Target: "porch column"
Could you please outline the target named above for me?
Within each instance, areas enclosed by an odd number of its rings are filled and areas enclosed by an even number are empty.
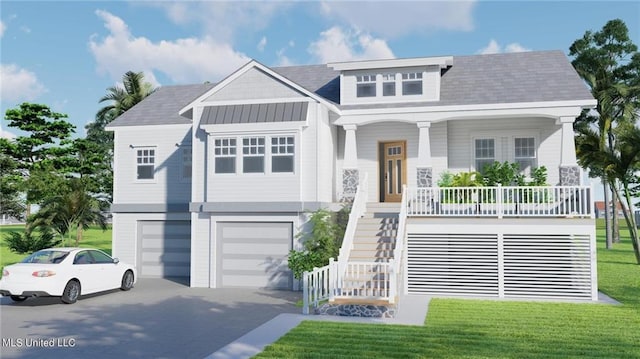
[[[430,133],[429,131],[431,124],[430,122],[418,122],[417,125],[419,129],[419,136],[418,157],[416,165],[417,181],[417,187],[431,187],[433,184],[433,173],[431,152],[430,145]]]
[[[560,185],[567,186],[571,186],[580,185],[580,169],[577,163],[573,125],[576,117],[560,117],[556,123],[562,126],[561,134],[562,132],[561,159],[559,169],[559,173]]]
[[[343,129],[346,131],[343,166],[343,188],[342,201],[352,201],[356,193],[359,180],[359,175],[357,161],[357,150],[356,133],[357,125],[343,125]]]

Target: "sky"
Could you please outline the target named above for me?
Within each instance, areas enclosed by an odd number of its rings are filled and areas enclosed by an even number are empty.
[[[85,136],[84,126],[93,120],[97,111],[107,103],[98,103],[109,87],[117,85],[126,71],[144,72],[147,80],[156,86],[219,81],[253,58],[266,66],[285,66],[367,59],[456,55],[559,49],[567,53],[571,44],[588,30],[598,31],[611,19],[620,18],[627,24],[632,41],[640,45],[640,2],[590,1],[410,1],[406,2],[306,1],[231,2],[159,1],[0,1],[0,110],[2,114],[24,102],[44,103],[57,112],[65,113],[76,128],[76,137]],[[3,119],[0,135],[6,137],[16,133]]]

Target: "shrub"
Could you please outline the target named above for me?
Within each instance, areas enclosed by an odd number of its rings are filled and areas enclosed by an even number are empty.
[[[315,267],[321,267],[328,264],[330,258],[337,258],[348,220],[350,207],[346,206],[339,211],[334,213],[326,209],[320,209],[312,213],[309,219],[312,229],[309,233],[301,233],[297,236],[305,237],[302,251],[290,250],[288,258],[288,266],[292,271],[296,279],[300,279],[305,271],[311,271]]]
[[[454,175],[448,171],[447,171],[440,173],[440,177],[437,183],[438,187],[453,187]]]
[[[524,176],[520,174],[519,165],[516,163],[510,163],[506,161],[502,163],[496,161],[484,167],[484,184],[487,186],[496,186],[499,184],[503,186],[520,185],[524,185]]]
[[[31,253],[43,249],[53,247],[59,244],[61,240],[55,238],[53,232],[45,227],[39,231],[39,235],[34,235],[31,229],[27,229],[23,232],[10,232],[5,236],[5,240],[9,249],[15,253],[22,254]]]

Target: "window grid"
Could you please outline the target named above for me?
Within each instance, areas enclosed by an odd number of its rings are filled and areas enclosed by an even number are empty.
[[[243,173],[264,173],[265,142],[265,137],[247,137],[242,139],[243,143]]]
[[[235,159],[236,155],[236,138],[220,138],[214,140],[215,168],[215,173],[235,173],[236,171]]]
[[[536,155],[535,140],[532,136],[528,138],[515,138],[514,149],[515,151],[514,156],[515,162],[519,164],[520,167],[520,171],[529,172],[535,165],[536,159]]]
[[[411,73],[402,73],[402,89],[403,95],[422,95],[422,80],[423,76],[421,72],[415,72]]]
[[[182,164],[183,168],[182,175],[184,179],[190,179],[192,176],[192,152],[190,147],[184,147],[186,148],[182,148]]]
[[[271,169],[272,173],[290,173],[294,172],[294,162],[295,144],[293,136],[284,136],[280,137],[271,137]]]
[[[154,179],[155,155],[155,149],[148,148],[146,149],[139,149],[136,151],[137,167],[137,179],[141,180],[150,179]]]
[[[383,81],[383,96],[395,96],[396,94],[396,75],[394,74],[384,74],[382,75]]]
[[[495,139],[475,139],[475,162],[476,170],[480,172],[484,172],[484,166],[492,164],[495,160]]]

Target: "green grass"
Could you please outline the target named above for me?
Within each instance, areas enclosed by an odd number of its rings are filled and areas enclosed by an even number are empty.
[[[605,250],[599,221],[598,236],[598,273],[600,290],[622,302],[619,306],[587,303],[576,304],[564,303],[447,299],[435,299],[431,301],[427,318],[424,326],[402,326],[305,321],[259,354],[257,358],[333,358],[337,357],[366,358],[611,358],[640,358],[640,266],[636,265],[630,242],[622,230],[623,241],[611,250]]]
[[[104,250],[106,253],[111,254],[112,238],[112,230],[110,225],[107,230],[103,231],[98,228],[91,228],[83,233],[83,238],[80,244],[81,247],[92,247]],[[26,254],[17,254],[11,251],[7,246],[5,240],[6,233],[13,231],[24,232],[24,225],[5,225],[0,227],[0,268],[10,264],[16,263],[26,257]],[[72,239],[66,238],[66,245],[75,246],[75,232]],[[64,241],[61,245],[65,243]]]

